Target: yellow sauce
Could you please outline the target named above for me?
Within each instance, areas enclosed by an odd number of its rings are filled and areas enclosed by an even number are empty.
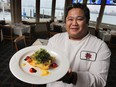
[[[50,64],[43,64],[41,63],[39,64],[35,62],[37,61],[33,60],[30,62],[29,63],[29,64],[35,67],[37,67],[41,69],[41,76],[46,76],[50,74],[51,73],[47,70],[50,68]]]
[[[26,64],[27,63],[22,63],[21,66],[25,66]]]
[[[42,72],[41,76],[46,76],[50,74],[51,73],[47,70],[41,70]]]
[[[48,64],[36,63],[35,59],[34,61],[33,59],[31,62],[28,63],[33,66],[38,67],[43,70],[48,70],[50,66],[50,64]]]

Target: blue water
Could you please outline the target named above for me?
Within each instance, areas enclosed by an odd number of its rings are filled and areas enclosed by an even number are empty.
[[[116,16],[108,15],[103,15],[102,22],[103,23],[111,24],[116,25]],[[98,14],[95,14],[91,13],[90,18],[91,21],[96,21],[98,16]]]
[[[104,15],[102,21],[102,23],[106,23],[116,25],[116,16],[108,15]],[[33,7],[28,7],[27,9],[26,7],[25,13],[26,11],[26,16],[29,16],[34,17],[34,15],[35,11]],[[57,11],[56,9],[56,14],[55,15],[57,19],[62,19],[63,14],[63,10],[59,9]],[[40,11],[40,15],[41,14],[51,15],[51,9],[46,9],[42,8]],[[92,13],[90,15],[90,21],[96,21],[96,20],[98,16],[98,14]],[[5,13],[5,20],[11,20],[11,16],[10,15],[12,14],[8,13]],[[0,20],[3,20],[3,15],[1,11],[0,16]],[[22,12],[22,14],[23,14],[23,13]]]

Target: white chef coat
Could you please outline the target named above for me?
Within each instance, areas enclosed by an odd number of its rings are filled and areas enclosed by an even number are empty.
[[[56,35],[49,39],[48,45],[47,46],[55,48],[60,50],[63,51],[66,56],[68,56],[70,63],[70,67],[72,70],[73,71],[77,73],[78,78],[77,83],[76,85],[64,83],[62,81],[58,81],[50,83],[47,84],[47,87],[103,87],[107,84],[106,83],[108,72],[109,67],[110,63],[110,57],[111,53],[105,42],[90,34],[90,33],[86,35],[83,39],[79,40],[70,40],[67,32],[63,33],[57,34]]]

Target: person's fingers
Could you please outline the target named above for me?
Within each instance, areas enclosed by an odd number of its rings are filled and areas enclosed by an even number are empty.
[[[70,69],[69,68],[68,73],[71,73],[72,71],[72,69]]]

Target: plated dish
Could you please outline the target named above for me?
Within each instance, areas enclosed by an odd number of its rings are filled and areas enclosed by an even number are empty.
[[[45,84],[58,80],[64,76],[67,72],[69,68],[69,62],[67,57],[62,52],[52,48],[50,48],[46,46],[32,46],[25,48],[15,53],[12,57],[9,64],[10,69],[13,75],[20,80],[26,82],[26,83],[37,84]],[[38,67],[34,64],[34,65],[30,63],[30,62],[25,59],[28,57],[32,57],[32,55],[33,55],[38,51],[40,50],[43,49],[50,54],[51,57],[55,58],[55,61],[51,62],[50,66],[49,67],[49,68],[42,69]],[[52,64],[52,69],[51,67]],[[39,65],[38,63],[37,65]]]

